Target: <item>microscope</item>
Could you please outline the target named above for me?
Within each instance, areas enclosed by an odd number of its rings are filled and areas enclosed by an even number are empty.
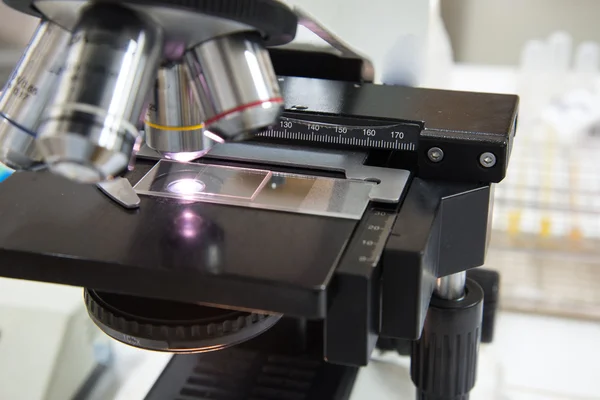
[[[367,365],[374,348],[395,349],[411,357],[411,374],[419,400],[466,400],[475,383],[479,343],[491,340],[498,276],[475,268],[483,265],[490,232],[493,186],[505,177],[517,123],[518,97],[373,84],[373,65],[307,14],[275,0],[4,0],[9,6],[42,19],[0,99],[0,161],[16,171],[0,184],[0,276],[80,286],[90,319],[111,338],[142,349],[176,353],[146,399],[348,399],[359,367]],[[331,45],[331,51],[290,46],[300,23]]]

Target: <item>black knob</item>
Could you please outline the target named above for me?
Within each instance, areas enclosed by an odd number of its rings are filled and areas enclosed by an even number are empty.
[[[464,297],[457,300],[447,300],[433,296],[427,313],[421,338],[413,343],[411,358],[411,377],[417,388],[417,399],[422,400],[468,400],[471,389],[475,386],[478,351],[480,341],[483,305],[483,291],[477,283],[467,278]]]
[[[468,270],[467,277],[477,282],[484,292],[483,311],[483,318],[481,340],[482,343],[491,343],[493,340],[495,327],[496,313],[498,308],[500,284],[500,276],[498,272],[492,270],[480,268]]]
[[[90,318],[103,332],[115,339],[132,346],[150,350],[177,353],[192,353],[219,350],[249,340],[271,328],[282,316],[223,309],[206,306],[103,292],[84,288],[84,298]]]

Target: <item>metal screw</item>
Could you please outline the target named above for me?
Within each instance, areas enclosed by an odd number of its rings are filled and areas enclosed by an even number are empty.
[[[436,163],[442,161],[444,157],[444,153],[443,150],[437,147],[433,147],[429,149],[427,153],[428,157],[432,162]]]
[[[481,165],[486,168],[490,168],[494,166],[496,163],[496,157],[493,153],[489,152],[484,152],[486,153],[481,154],[479,160]]]

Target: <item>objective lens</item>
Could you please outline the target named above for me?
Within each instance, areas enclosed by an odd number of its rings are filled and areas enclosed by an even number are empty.
[[[196,100],[192,92],[189,82],[189,76],[185,67],[180,64],[172,64],[159,69],[152,99],[149,105],[145,121],[146,143],[152,148],[170,158],[182,161],[190,161],[203,155],[216,143],[211,139],[203,135],[203,126],[204,117],[201,106]]]
[[[67,52],[65,66],[58,83],[56,96],[48,109],[40,128],[38,146],[47,164],[52,171],[77,181],[88,182],[98,182],[115,176],[127,169],[135,145],[139,136],[136,124],[142,111],[145,101],[155,79],[163,44],[163,37],[161,28],[132,11],[114,4],[93,4],[83,11],[73,33]]]
[[[274,123],[281,113],[283,103],[278,84],[268,52],[262,44],[260,36],[256,33],[240,33],[221,37],[200,44],[186,53],[185,59],[191,74],[194,92],[206,115],[205,127],[210,133],[223,141],[235,141],[247,139],[256,132]]]
[[[26,50],[3,90],[0,99],[0,161],[16,169],[25,169],[42,159],[36,147],[35,139],[43,110],[47,105],[55,86],[64,59],[63,54],[71,35],[57,25],[47,21],[42,21],[38,26]]]

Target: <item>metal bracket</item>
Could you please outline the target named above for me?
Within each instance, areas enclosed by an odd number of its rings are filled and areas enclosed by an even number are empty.
[[[378,183],[371,190],[369,197],[371,201],[377,201],[387,203],[396,203],[400,200],[404,188],[410,177],[410,171],[368,166],[363,165],[367,152],[304,148],[299,147],[289,148],[280,145],[241,143],[216,144],[204,158],[246,162],[260,162],[280,166],[317,169],[328,171],[333,171],[345,173],[346,178],[373,182]],[[162,158],[158,153],[144,145],[138,154],[138,157],[158,160]]]
[[[140,207],[140,199],[128,180],[125,178],[115,178],[114,180],[106,181],[95,184],[103,193],[118,204],[127,209],[135,209]]]
[[[362,60],[362,67],[361,76],[364,82],[373,82],[375,73],[373,63],[364,56],[360,54],[353,49],[346,43],[330,31],[311,15],[298,7],[294,5],[293,9],[298,18],[298,24],[305,27],[340,53],[340,55],[344,57],[358,59]]]

